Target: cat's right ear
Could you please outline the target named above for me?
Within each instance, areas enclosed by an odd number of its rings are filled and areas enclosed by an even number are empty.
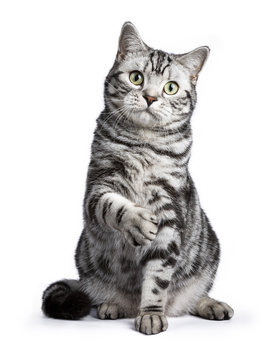
[[[195,85],[198,78],[199,73],[208,57],[210,52],[210,48],[207,46],[202,46],[188,53],[181,55],[177,56],[179,57],[179,62],[188,69],[190,74],[190,78],[193,84]]]
[[[119,41],[119,45],[117,54],[117,58],[118,60],[122,60],[128,53],[136,52],[146,50],[148,49],[148,47],[142,40],[135,26],[130,22],[125,22],[122,27],[120,36]]]

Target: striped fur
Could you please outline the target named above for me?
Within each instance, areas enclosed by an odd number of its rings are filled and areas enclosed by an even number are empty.
[[[92,154],[88,172],[84,205],[84,228],[76,252],[76,263],[80,276],[79,287],[91,300],[92,305],[98,307],[99,318],[136,317],[135,325],[137,330],[147,334],[157,333],[167,329],[166,315],[173,316],[190,313],[209,318],[218,318],[223,319],[232,317],[232,308],[215,304],[215,300],[206,297],[213,283],[219,260],[220,253],[218,240],[200,204],[197,192],[188,170],[192,140],[190,120],[196,101],[196,80],[209,51],[207,47],[199,48],[188,54],[176,55],[149,48],[140,38],[137,31],[131,23],[125,23],[119,41],[119,50],[114,64],[105,81],[105,108],[98,118],[92,146]],[[180,85],[176,95],[167,95],[162,90],[167,81],[175,81]],[[144,77],[143,85],[133,85],[129,79],[129,73],[135,70],[140,71]],[[143,95],[149,95],[158,99],[149,106]],[[215,317],[209,308],[219,311]]]

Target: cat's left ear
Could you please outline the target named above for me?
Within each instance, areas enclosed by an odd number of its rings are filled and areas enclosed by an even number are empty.
[[[146,50],[148,49],[148,47],[142,40],[137,29],[136,28],[131,22],[125,22],[122,27],[120,36],[119,40],[119,44],[117,56],[118,60],[122,60],[128,52],[136,52]]]
[[[210,48],[208,46],[204,46],[202,47],[196,48],[196,49],[186,54],[181,55],[180,54],[178,59],[181,64],[189,70],[190,74],[191,82],[195,85],[197,81],[199,73],[208,57],[210,52]]]

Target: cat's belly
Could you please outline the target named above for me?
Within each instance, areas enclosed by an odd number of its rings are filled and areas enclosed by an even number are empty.
[[[110,281],[104,283],[104,280],[95,275],[82,280],[84,291],[86,291],[91,299],[93,307],[105,303],[116,304],[126,316],[131,318],[136,317],[139,311],[141,298],[141,276],[137,276],[133,273],[129,275],[119,274],[115,276],[114,281],[110,282]],[[175,291],[168,289],[167,302],[165,308],[165,314],[168,316],[180,316],[192,311],[201,296],[205,295],[205,285],[203,279],[193,277],[186,282],[185,286]]]
[[[97,306],[103,303],[117,304],[125,314],[126,317],[134,317],[138,314],[141,298],[141,292],[143,276],[142,273],[143,269],[139,260],[143,255],[143,248],[139,249],[132,248],[129,244],[123,245],[125,242],[119,239],[110,238],[105,234],[107,244],[105,249],[101,242],[93,239],[90,243],[91,254],[89,254],[88,273],[85,277],[81,277],[81,282],[83,290],[87,292],[91,300],[93,306]],[[177,316],[190,312],[198,300],[204,293],[209,281],[207,277],[202,274],[199,276],[190,278],[183,281],[183,284],[177,283],[172,284],[168,289],[167,304],[166,302],[165,313],[169,316]]]
[[[125,272],[117,272],[111,273],[111,276],[105,273],[101,273],[101,271],[97,271],[86,278],[81,279],[82,289],[86,291],[90,298],[93,306],[97,306],[104,303],[115,304],[119,307],[126,317],[134,317],[137,315],[141,299],[141,292],[142,280],[141,271],[136,271],[136,268],[130,268],[125,270]],[[128,261],[124,262],[120,260],[119,263],[113,263],[120,268],[128,265]]]
[[[89,239],[84,240],[85,245],[81,244],[80,254],[83,254],[78,261],[77,265],[80,271],[80,278],[83,290],[87,292],[91,300],[93,306],[97,306],[105,302],[117,304],[122,307],[127,315],[132,317],[136,312],[140,302],[142,278],[142,269],[139,263],[140,255],[140,249],[135,249],[124,240],[118,232],[104,232],[99,234],[98,240],[93,233]]]

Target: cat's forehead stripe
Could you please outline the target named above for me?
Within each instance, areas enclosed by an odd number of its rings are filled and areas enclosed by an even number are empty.
[[[169,67],[170,64],[172,60],[168,54],[160,50],[155,50],[149,54],[149,60],[146,66],[147,68],[150,64],[151,68],[151,71],[154,72],[161,74],[163,74],[166,68]]]

